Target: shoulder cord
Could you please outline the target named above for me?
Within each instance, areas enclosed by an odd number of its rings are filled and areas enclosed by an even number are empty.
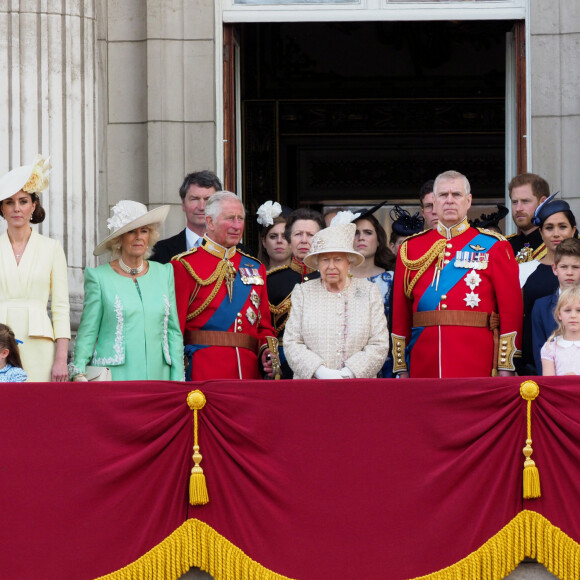
[[[199,306],[196,310],[187,315],[186,320],[189,321],[197,316],[206,309],[217,294],[226,277],[233,279],[236,274],[235,266],[227,259],[222,259],[213,273],[208,278],[204,280],[199,277],[187,261],[180,259],[180,262],[195,281],[198,286],[192,293],[190,297],[189,304],[191,304],[197,295],[201,286],[208,286],[215,281],[215,286],[210,294],[203,304]]]
[[[278,323],[284,315],[286,315],[290,312],[292,303],[291,302],[291,295],[287,296],[278,306],[269,303],[270,310],[272,315],[274,327],[277,334],[280,334],[284,329],[288,320],[288,315],[279,326]]]
[[[447,240],[443,238],[436,241],[428,251],[419,258],[415,260],[408,259],[407,254],[407,244],[403,243],[400,248],[400,253],[402,262],[405,267],[404,282],[404,291],[407,298],[411,298],[412,291],[417,282],[434,261],[438,258],[442,261]],[[411,271],[418,271],[414,278],[410,280]]]

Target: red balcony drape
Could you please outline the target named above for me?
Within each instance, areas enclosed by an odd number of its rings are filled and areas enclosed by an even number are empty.
[[[548,561],[560,547],[556,527],[570,537],[574,553],[580,539],[580,501],[576,492],[580,471],[580,382],[575,377],[537,378],[541,393],[532,405],[533,457],[540,471],[542,498],[522,500],[523,447],[526,439],[526,404],[519,395],[521,377],[492,379],[307,381],[211,381],[201,384],[166,382],[4,384],[1,391],[0,420],[2,447],[0,466],[1,529],[0,534],[0,578],[93,578],[112,573],[145,557],[163,540],[173,554],[166,563],[168,579],[196,564],[219,577],[222,569],[215,559],[230,557],[220,540],[199,533],[201,525],[231,542],[248,559],[279,575],[305,580],[345,578],[411,578],[434,573],[471,555],[526,509],[540,513],[556,530],[552,545],[525,547],[529,554]],[[205,394],[208,403],[199,414],[199,440],[209,496],[208,505],[192,507],[187,500],[193,440],[192,415],[185,400],[189,391],[197,388]],[[186,548],[176,548],[171,534],[186,524],[199,529]],[[123,577],[140,577],[138,572],[127,571]]]

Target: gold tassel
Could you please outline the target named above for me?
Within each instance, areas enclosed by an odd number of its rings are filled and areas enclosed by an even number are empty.
[[[531,428],[531,406],[532,402],[539,394],[539,386],[533,380],[529,380],[522,383],[520,387],[520,394],[523,399],[527,401],[527,435],[526,444],[523,449],[523,453],[525,457],[523,475],[523,499],[531,499],[541,497],[541,492],[539,471],[535,463],[531,458],[533,451],[532,447]]]
[[[191,505],[203,505],[208,504],[209,500],[205,476],[201,467],[202,456],[199,452],[198,437],[198,418],[197,414],[205,405],[206,399],[203,393],[199,390],[189,392],[187,399],[188,406],[194,413],[194,436],[193,457],[194,465],[191,471],[189,489],[189,500]]]

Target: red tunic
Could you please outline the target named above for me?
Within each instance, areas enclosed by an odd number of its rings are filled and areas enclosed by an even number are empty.
[[[434,325],[413,328],[413,312],[444,311],[441,321],[453,311],[499,313],[500,336],[497,369],[514,370],[513,357],[519,355],[522,331],[523,307],[518,275],[518,268],[511,246],[504,238],[487,231],[471,227],[464,221],[450,229],[450,237],[443,246],[445,263],[440,278],[439,294],[430,300],[420,302],[426,292],[432,296],[434,276],[438,259],[434,260],[416,282],[409,299],[405,294],[405,277],[409,283],[418,275],[417,264],[411,268],[406,267],[400,251],[397,260],[394,288],[393,325],[393,354],[395,358],[395,373],[406,369],[404,354],[406,346],[410,351],[410,377],[466,377],[491,376],[494,365],[494,344],[492,331],[487,327]],[[437,241],[446,239],[445,228],[441,226],[436,230],[430,230],[406,240],[406,263],[424,257]],[[445,281],[451,278],[450,289],[445,289]],[[477,267],[484,263],[488,264],[486,268]],[[458,257],[457,251],[467,252]]]
[[[193,331],[203,329],[210,319],[221,309],[220,314],[228,310],[229,300],[227,286],[224,280],[216,294],[202,311],[192,319],[186,321],[187,315],[195,311],[206,302],[219,280],[205,285],[200,285],[180,260],[188,264],[201,281],[211,277],[219,266],[225,251],[236,272],[236,280],[232,293],[249,291],[248,295],[239,309],[217,328],[212,323],[212,328],[231,333],[242,333],[255,337],[258,341],[260,348],[266,346],[266,336],[275,337],[271,323],[268,298],[265,282],[266,278],[265,267],[256,260],[243,254],[235,248],[226,249],[214,244],[212,253],[212,246],[204,241],[204,245],[179,256],[171,262],[174,267],[177,309],[182,331]],[[202,380],[219,378],[228,379],[262,379],[262,372],[258,353],[242,347],[220,346],[208,346],[193,352],[191,380]],[[243,275],[247,283],[241,282]]]

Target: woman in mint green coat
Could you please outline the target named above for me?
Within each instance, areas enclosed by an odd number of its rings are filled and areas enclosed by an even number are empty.
[[[148,212],[144,204],[122,199],[112,210],[113,216],[107,220],[111,233],[94,250],[95,255],[111,252],[113,260],[99,267],[85,269],[85,292],[84,307],[74,350],[74,359],[69,368],[71,379],[78,381],[86,380],[86,368],[88,364],[101,367],[109,367],[114,381],[145,380],[184,380],[183,341],[176,312],[173,270],[171,266],[145,260],[160,235],[157,230],[168,214],[169,206],[158,207]]]

